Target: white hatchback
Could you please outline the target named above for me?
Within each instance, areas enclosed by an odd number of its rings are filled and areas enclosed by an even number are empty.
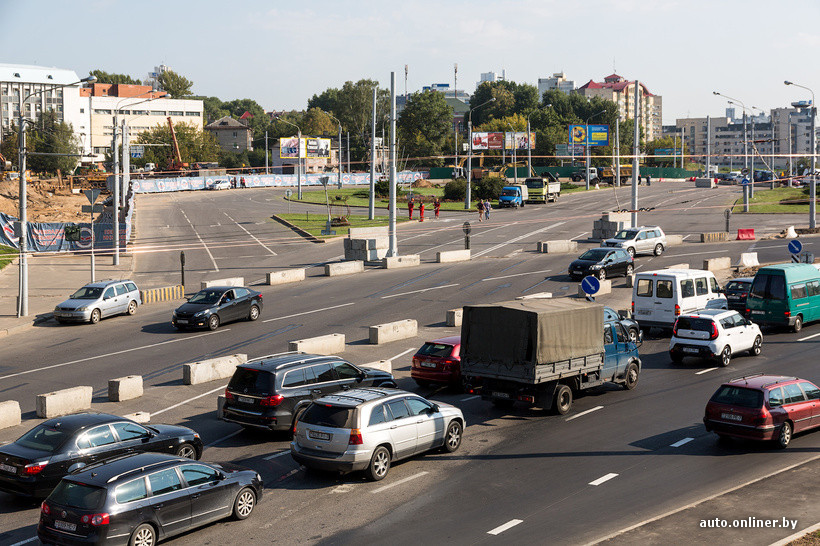
[[[695,314],[681,315],[675,323],[669,351],[672,362],[679,363],[687,356],[716,360],[720,366],[728,366],[733,355],[747,350],[752,357],[761,354],[762,336],[759,326],[743,317],[736,311],[716,309],[708,309]]]

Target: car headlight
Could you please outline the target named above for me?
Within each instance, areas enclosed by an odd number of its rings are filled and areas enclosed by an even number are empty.
[[[194,317],[203,317],[209,313],[211,311],[209,310],[203,310],[205,311],[201,311],[195,314]]]
[[[87,305],[82,306],[78,307],[74,310],[79,311],[83,311],[87,310],[89,306]]]

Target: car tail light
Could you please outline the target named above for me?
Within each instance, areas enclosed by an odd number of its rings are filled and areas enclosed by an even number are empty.
[[[412,359],[412,365],[413,367],[417,367],[420,365],[420,361],[418,358],[414,357]]]
[[[350,434],[349,441],[349,445],[363,445],[363,438],[360,429],[351,429]]]
[[[225,396],[226,400],[234,400],[235,398],[235,396],[226,388],[225,392]]]
[[[675,304],[674,310],[674,314],[675,316],[679,316],[681,314],[681,310],[679,305],[677,304]]]
[[[635,310],[635,303],[633,300],[631,303],[631,311],[633,316],[634,316]]]
[[[280,405],[284,400],[284,395],[273,395],[260,399],[260,406],[272,407]]]
[[[46,515],[50,515],[50,508],[46,502],[47,501],[43,501],[41,504],[41,510],[42,514]]]
[[[96,527],[96,526],[107,525],[109,524],[109,513],[101,513],[97,514],[84,515],[81,519],[82,523],[89,524]]]
[[[535,399],[534,396],[528,395],[520,395],[516,398],[520,401],[533,404],[535,403]]]
[[[771,418],[771,415],[768,410],[764,407],[762,407],[754,418],[752,423],[756,426],[760,426],[768,424]]]
[[[784,316],[787,318],[790,318],[790,311],[788,310],[784,312]]]
[[[746,298],[748,294],[749,293],[743,292],[745,293],[741,293],[740,296],[742,298]]]
[[[712,326],[712,330],[709,339],[712,340],[717,339],[718,335],[718,331],[717,326],[715,322],[710,323]]]
[[[47,464],[47,462],[43,462],[39,463],[33,463],[26,465],[23,469],[23,474],[30,476],[36,475],[43,471]]]
[[[750,315],[750,309],[748,308],[747,307],[745,312],[747,316]]]

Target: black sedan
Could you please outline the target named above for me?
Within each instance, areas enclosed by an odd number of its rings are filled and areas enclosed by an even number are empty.
[[[262,308],[262,293],[246,287],[211,287],[202,290],[191,297],[181,306],[173,312],[172,323],[177,329],[197,328],[206,327],[211,330],[217,329],[220,324],[231,321],[245,319],[254,321],[259,318]]]
[[[49,494],[62,477],[71,472],[93,463],[130,452],[156,452],[173,454],[191,459],[199,459],[204,448],[199,435],[189,428],[170,425],[159,425],[145,426],[119,416],[100,413],[81,413],[48,420],[30,430],[14,442],[0,447],[0,490],[14,495],[41,498]]]
[[[746,300],[753,281],[753,277],[742,277],[731,279],[725,286],[723,291],[726,297],[729,309],[737,311],[745,316],[746,308]]]
[[[263,491],[263,484],[258,472],[227,463],[203,463],[161,454],[133,454],[93,465],[65,477],[41,505],[37,536],[43,544],[111,544],[153,546],[159,541],[230,516],[240,520],[249,518]]]
[[[610,276],[620,275],[629,276],[634,272],[634,260],[626,250],[600,247],[588,250],[570,264],[568,271],[571,278],[578,279],[588,275],[593,275],[603,280]]]

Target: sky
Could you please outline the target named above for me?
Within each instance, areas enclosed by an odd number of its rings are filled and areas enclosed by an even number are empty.
[[[0,62],[73,69],[81,78],[94,68],[143,78],[161,63],[194,81],[193,92],[222,99],[253,98],[267,110],[303,109],[312,95],[363,78],[373,78],[387,89],[391,72],[396,72],[396,93],[404,93],[404,68],[408,66],[407,89],[412,92],[432,83],[453,83],[455,63],[458,67],[458,88],[473,92],[482,72],[506,73],[508,80],[537,85],[537,80],[562,71],[579,86],[591,79],[599,82],[614,71],[629,80],[640,79],[652,93],[663,96],[663,124],[674,124],[675,118],[721,116],[728,104],[711,92],[717,91],[764,110],[811,98],[809,91],[783,85],[787,79],[820,92],[820,72],[815,61],[820,45],[820,1],[811,0],[473,0],[469,2],[444,0],[366,1],[313,0],[309,2],[238,0],[232,2],[175,0],[128,2],[120,0],[0,0]]]

